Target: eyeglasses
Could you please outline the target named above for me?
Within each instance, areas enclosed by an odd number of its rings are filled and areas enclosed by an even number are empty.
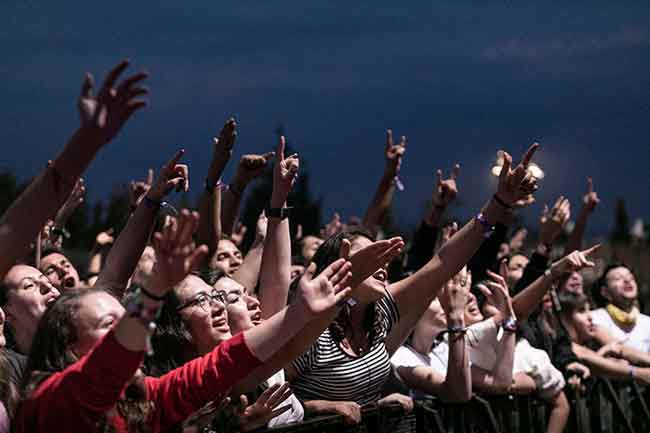
[[[206,312],[208,312],[215,302],[220,301],[223,305],[227,305],[226,297],[226,293],[222,291],[213,290],[211,294],[203,292],[198,295],[192,300],[178,306],[176,310],[180,311],[191,306],[197,305]]]

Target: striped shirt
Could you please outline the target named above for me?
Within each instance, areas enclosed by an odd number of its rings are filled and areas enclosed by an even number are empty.
[[[387,291],[385,296],[375,304],[374,336],[369,351],[360,357],[352,356],[344,351],[331,336],[329,329],[325,330],[307,352],[298,358],[292,363],[298,375],[291,385],[292,389],[298,398],[304,400],[353,401],[361,405],[375,402],[380,399],[380,391],[389,376],[391,368],[390,359],[384,341],[399,318],[399,314],[396,303]]]

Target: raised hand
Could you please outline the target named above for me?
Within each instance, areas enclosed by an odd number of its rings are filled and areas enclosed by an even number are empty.
[[[540,243],[546,245],[551,245],[562,231],[563,227],[570,220],[570,201],[563,196],[560,196],[557,200],[552,209],[549,210],[548,206],[546,204],[540,219],[540,235],[539,233]]]
[[[447,317],[453,317],[456,319],[462,320],[464,316],[463,315],[471,285],[471,274],[465,266],[461,271],[444,285],[442,292],[439,296],[440,303]]]
[[[292,408],[291,404],[279,405],[288,399],[292,393],[287,382],[281,385],[276,383],[265,390],[252,405],[248,405],[248,398],[244,395],[240,395],[240,410],[236,414],[238,417],[238,424],[242,432],[250,431],[264,426],[272,419]]]
[[[97,95],[93,94],[94,81],[91,74],[87,72],[82,88],[80,97],[78,101],[78,107],[80,115],[81,127],[97,137],[103,145],[115,137],[130,117],[138,110],[145,106],[146,102],[137,98],[148,93],[146,88],[139,86],[139,83],[147,77],[146,73],[142,72],[132,75],[118,83],[117,81],[119,77],[129,65],[129,60],[124,60],[116,66],[109,73]]]
[[[438,169],[436,173],[437,175],[437,184],[432,199],[433,206],[440,208],[445,208],[456,198],[458,191],[456,180],[460,171],[460,164],[455,164],[448,179],[443,179],[443,175],[442,170]]]
[[[583,203],[586,210],[591,211],[599,204],[600,200],[597,194],[593,188],[593,181],[590,176],[587,180],[587,192],[583,198]]]
[[[237,222],[234,229],[232,235],[231,233],[230,239],[236,246],[240,247],[247,231],[247,227],[240,222]],[[258,221],[259,223],[259,219],[258,217]]]
[[[392,176],[397,176],[399,173],[401,165],[401,161],[406,149],[406,136],[401,137],[399,144],[393,144],[393,134],[391,129],[386,130],[385,156],[386,160],[386,173]]]
[[[316,263],[311,263],[299,281],[298,290],[298,301],[308,315],[313,316],[323,312],[345,301],[351,294],[352,290],[349,286],[352,275],[351,270],[353,265],[344,259],[339,259],[327,266],[319,275],[314,276],[316,269]]]
[[[84,179],[83,178],[79,178],[70,194],[63,205],[59,210],[55,218],[55,225],[58,227],[63,227],[67,221],[78,207],[85,201],[85,195],[86,191]]]
[[[509,247],[511,251],[517,251],[521,249],[527,237],[528,233],[527,229],[521,227],[513,236],[510,240]]]
[[[154,178],[154,170],[150,168],[148,171],[146,179],[143,181],[136,181],[134,180],[129,183],[129,199],[131,207],[136,207],[144,197],[151,188]]]
[[[231,155],[234,146],[236,141],[237,135],[236,129],[237,125],[235,119],[231,117],[231,118],[227,120],[220,132],[218,137],[213,137],[213,141],[215,148],[216,153]]]
[[[284,136],[280,136],[278,142],[275,154],[275,163],[273,177],[273,190],[271,200],[271,207],[278,208],[283,206],[296,180],[299,168],[299,159],[297,154],[293,154],[285,159],[285,153],[286,141]]]
[[[404,242],[401,237],[396,237],[386,240],[376,241],[350,255],[351,242],[346,239],[342,241],[341,248],[339,253],[340,257],[350,261],[352,265],[352,279],[350,283],[351,287],[356,288],[360,283],[386,265],[393,259],[399,255],[404,246]]]
[[[240,194],[248,183],[262,174],[268,165],[269,162],[274,155],[274,152],[269,152],[261,155],[255,154],[246,154],[241,157],[231,188],[241,188],[241,190],[232,191],[236,194]]]
[[[199,216],[197,212],[193,212],[183,209],[178,219],[171,217],[170,223],[165,226],[162,232],[155,233],[153,239],[154,248],[156,252],[156,261],[152,274],[152,284],[148,289],[157,295],[161,296],[181,281],[192,271],[198,268],[208,251],[207,246],[203,245],[195,247],[192,236],[198,226]]]
[[[552,264],[550,269],[552,277],[555,279],[565,274],[583,269],[583,268],[595,266],[595,263],[589,259],[591,255],[595,253],[600,248],[600,244],[597,244],[583,251],[574,251]]]
[[[181,148],[172,159],[162,166],[158,177],[146,195],[152,200],[158,202],[162,201],[165,196],[174,189],[188,191],[189,187],[188,166],[184,164],[178,164],[179,160],[183,157],[185,151]]]
[[[323,239],[327,239],[332,236],[340,232],[345,229],[345,224],[341,223],[341,219],[339,214],[335,212],[333,216],[331,221],[322,228],[320,232],[320,237]]]
[[[477,284],[478,289],[482,292],[501,313],[505,317],[515,317],[515,315],[512,302],[504,275],[507,276],[507,265],[505,259],[500,266],[500,274],[497,274],[487,269],[487,276],[491,279],[484,284]]]
[[[512,161],[512,157],[506,152],[504,152],[504,162],[499,177],[498,188],[496,194],[499,200],[509,206],[523,207],[533,203],[535,200],[532,194],[537,190],[536,180],[527,169],[532,158],[539,145],[538,143],[533,143],[524,155],[520,163],[514,169],[511,169]]]
[[[101,248],[112,244],[114,241],[114,235],[113,237],[114,229],[112,228],[107,229],[109,230],[103,231],[97,234],[95,241],[96,246]]]

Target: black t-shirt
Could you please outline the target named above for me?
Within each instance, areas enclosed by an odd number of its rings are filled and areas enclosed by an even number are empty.
[[[22,383],[27,364],[27,357],[11,349],[6,349],[6,357],[8,361],[9,369],[9,379],[12,383],[16,385],[17,389],[21,388]]]

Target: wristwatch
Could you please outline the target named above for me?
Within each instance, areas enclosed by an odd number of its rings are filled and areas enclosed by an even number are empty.
[[[492,224],[490,224],[485,215],[481,212],[475,218],[476,220],[479,224],[482,230],[483,234],[483,238],[489,238],[492,234],[494,232],[495,228]]]
[[[509,317],[504,320],[502,324],[502,328],[507,332],[511,332],[513,333],[517,331],[518,327],[518,323],[516,319],[512,317]]]
[[[267,209],[266,213],[267,217],[273,217],[283,219],[288,218],[290,215],[292,207],[284,207],[280,208],[271,208]]]

